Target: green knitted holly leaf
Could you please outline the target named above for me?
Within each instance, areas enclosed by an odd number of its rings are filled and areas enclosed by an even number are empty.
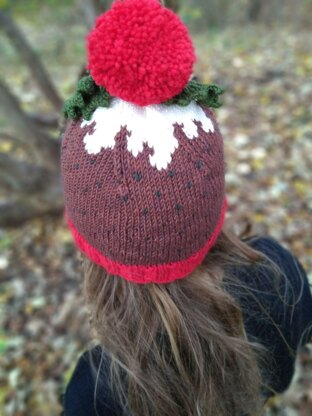
[[[95,110],[99,107],[104,107],[108,108],[113,97],[107,92],[105,88],[97,86],[90,75],[89,75],[82,78],[78,83],[76,92],[65,102],[64,109],[65,118],[76,120],[82,117],[85,120],[89,121],[91,118]],[[219,97],[224,91],[222,88],[216,85],[207,85],[201,84],[192,79],[180,94],[165,102],[164,105],[172,105],[187,106],[193,101],[197,102],[200,105],[213,108],[218,108],[223,104],[219,101]]]
[[[208,85],[201,84],[194,80],[191,80],[186,87],[180,94],[165,102],[166,105],[172,105],[174,104],[182,106],[187,106],[193,101],[197,102],[200,105],[213,108],[218,108],[222,106],[222,104],[219,100],[219,96],[224,93],[224,89],[214,84]]]
[[[64,114],[65,118],[70,118],[76,120],[81,117],[89,122],[95,110],[99,107],[109,107],[112,96],[102,87],[97,86],[90,75],[88,75],[79,80],[78,83],[76,92],[65,102],[64,107]]]

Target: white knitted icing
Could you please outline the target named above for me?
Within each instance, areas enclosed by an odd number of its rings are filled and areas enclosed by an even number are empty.
[[[127,138],[127,148],[135,158],[143,149],[144,142],[155,151],[150,157],[150,163],[159,170],[167,168],[171,161],[174,153],[178,146],[178,140],[173,136],[174,128],[174,124],[182,125],[185,134],[191,140],[198,137],[198,128],[194,121],[200,121],[205,132],[214,132],[214,127],[212,122],[206,115],[200,106],[193,102],[184,107],[176,105],[167,106],[165,105],[152,105],[141,107],[124,101],[120,99],[113,99],[109,108],[100,107],[96,109],[90,121],[83,120],[81,127],[91,125],[95,120],[96,124],[93,133],[87,133],[83,139],[86,151],[90,154],[97,154],[103,149],[113,149],[115,145],[115,137],[120,131],[121,127],[126,126],[130,134]]]

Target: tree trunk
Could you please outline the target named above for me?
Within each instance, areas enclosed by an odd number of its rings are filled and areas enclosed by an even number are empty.
[[[0,108],[8,120],[8,124],[15,129],[16,137],[7,132],[2,132],[2,138],[13,143],[18,143],[28,154],[30,162],[17,160],[10,154],[0,153],[0,187],[9,197],[8,201],[0,202],[0,227],[7,226],[16,226],[36,217],[48,214],[59,215],[64,211],[61,182],[59,170],[60,143],[50,137],[46,130],[57,128],[58,120],[54,115],[47,116],[39,114],[28,114],[23,111],[19,101],[10,90],[9,86],[0,80]],[[51,81],[49,76],[37,55],[30,46],[18,27],[8,14],[0,11],[0,24],[31,71],[34,78],[47,98],[58,111],[62,106],[62,102]],[[80,5],[85,14],[88,27],[93,28],[96,17],[107,9],[111,5],[111,0],[80,0]],[[166,6],[177,12],[180,5],[180,0],[165,0]]]
[[[107,10],[112,2],[113,1],[107,0],[80,0],[79,3],[82,10],[85,16],[86,21],[88,29],[91,30],[94,26],[95,21],[98,15],[99,15]]]
[[[93,2],[96,13],[98,15],[106,11],[111,5],[113,1],[111,0],[90,0]]]
[[[58,182],[60,184],[59,176],[53,171],[49,170],[24,161],[17,160],[9,154],[0,152],[0,186],[2,190],[7,191],[10,196],[13,194],[21,194],[28,195],[31,193],[45,192],[46,188],[53,186]]]
[[[25,37],[11,17],[6,13],[0,10],[0,26],[5,32],[8,37],[30,70],[34,79],[39,85],[41,90],[49,101],[53,104],[54,108],[59,112],[63,105],[62,100],[58,94],[49,76],[41,62],[38,56],[27,41]]]
[[[166,7],[172,10],[176,13],[178,13],[181,3],[180,5],[180,0],[165,0],[164,3]]]
[[[249,0],[248,16],[247,16],[249,20],[253,22],[258,21],[261,13],[263,4],[263,0]]]
[[[0,202],[0,227],[9,226],[17,226],[30,219],[47,214],[58,215],[63,212],[63,201],[60,174],[57,172],[35,166],[26,162],[18,161],[9,155],[0,153],[0,187],[10,195],[9,201]]]
[[[56,200],[51,198],[50,200],[40,198],[40,195],[36,195],[36,194],[27,199],[20,197],[14,200],[8,201],[1,203],[0,201],[0,227],[15,227],[22,224],[27,221],[37,217],[40,217],[46,215],[60,215],[64,210],[62,199]],[[49,190],[47,190],[46,195],[49,195]]]
[[[80,0],[80,6],[84,13],[86,18],[87,26],[89,30],[93,28],[96,17],[104,12],[111,6],[113,0]],[[172,10],[177,13],[180,7],[180,0],[160,0],[164,5]]]
[[[35,162],[44,167],[50,168],[53,170],[57,170],[59,161],[59,143],[50,137],[47,133],[40,130],[29,117],[25,114],[16,98],[5,84],[0,81],[0,106],[3,112],[6,116],[10,125],[12,125],[17,134],[17,139],[21,142],[23,146],[29,149],[30,156],[33,160]]]
[[[60,120],[59,116],[52,114],[44,114],[32,113],[28,113],[28,117],[32,120],[34,124],[36,124],[38,128],[54,129],[59,129],[60,127]]]

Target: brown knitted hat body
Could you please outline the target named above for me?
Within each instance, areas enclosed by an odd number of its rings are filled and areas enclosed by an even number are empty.
[[[144,106],[139,98],[137,87],[133,86],[133,102],[110,96],[105,88],[96,86],[90,76],[79,85],[78,92],[71,100],[66,110],[70,117],[62,144],[61,163],[67,220],[78,247],[94,262],[99,264],[109,272],[138,283],[166,283],[189,275],[202,261],[209,249],[213,246],[222,226],[225,210],[223,141],[212,110],[202,104],[215,99],[216,86],[206,89],[193,83],[170,103],[145,103],[149,96],[154,101],[159,91],[154,88],[152,96],[148,94],[149,79],[145,87]],[[128,4],[136,8],[132,15],[138,12],[141,24],[135,26],[139,32],[142,27],[141,3],[152,9],[151,16],[163,12],[162,6],[152,0],[126,0],[117,4],[115,14],[121,15]],[[104,43],[106,18],[103,14],[91,38]],[[106,79],[94,57],[100,47],[92,45],[92,63],[98,80]],[[183,26],[182,35],[189,49],[189,59],[192,64],[193,55]],[[165,87],[159,93],[159,97],[167,93]],[[110,15],[109,25],[115,24]],[[132,92],[128,88],[127,97],[131,96]]]
[[[224,166],[222,138],[211,110],[206,108],[204,112],[212,123],[213,132],[204,132],[201,122],[194,120],[197,130],[197,137],[188,138],[180,124],[172,124],[172,133],[179,145],[166,169],[158,169],[150,164],[150,160],[153,150],[145,143],[142,152],[135,157],[127,148],[130,126],[123,126],[121,113],[121,125],[115,136],[115,146],[111,149],[102,149],[96,154],[88,154],[85,148],[84,139],[88,133],[91,140],[97,127],[95,120],[88,126],[82,127],[82,121],[69,122],[62,144],[62,170],[64,181],[65,204],[68,218],[75,229],[96,251],[113,262],[125,265],[157,266],[180,262],[191,257],[202,249],[212,239],[221,220],[224,203]],[[153,273],[147,270],[143,281],[155,278]],[[177,264],[175,278],[179,277]],[[160,281],[167,280],[162,275]],[[167,116],[163,113],[164,123]]]

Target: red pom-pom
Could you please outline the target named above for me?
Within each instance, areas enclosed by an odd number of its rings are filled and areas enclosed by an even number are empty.
[[[195,59],[194,49],[188,31],[177,15],[170,10],[163,7],[158,0],[117,0],[109,11],[98,18],[95,29],[88,35],[88,55],[89,63],[88,68],[96,84],[104,87],[111,95],[141,106],[163,103],[181,92],[189,81]]]

